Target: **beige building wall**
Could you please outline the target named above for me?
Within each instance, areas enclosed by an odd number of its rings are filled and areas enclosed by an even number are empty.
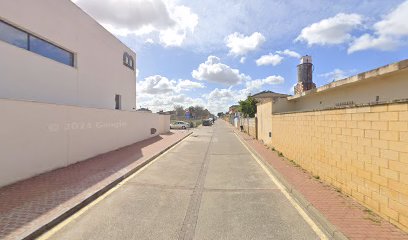
[[[169,131],[170,116],[154,114],[145,112],[121,111],[60,105],[23,101],[8,100],[0,99],[0,111],[1,115],[0,134],[0,187],[24,179],[58,168],[72,164],[106,152],[114,150]],[[151,128],[157,128],[156,134],[151,134]]]
[[[258,127],[258,139],[262,141],[266,144],[271,144],[271,137],[268,136],[270,132],[272,136],[272,101],[268,101],[270,102],[258,103],[257,107]]]
[[[123,54],[127,51],[135,60],[137,55],[69,0],[38,0],[34,1],[20,0],[1,0],[0,5],[0,19],[67,50],[73,52],[75,56],[75,67],[71,67],[1,41],[0,42],[0,98],[31,100],[42,102],[100,108],[115,109],[115,94],[122,95],[122,110],[132,110],[136,108],[136,72],[123,64]]]
[[[272,120],[273,129],[272,146],[283,153],[286,158],[293,160],[314,175],[338,188],[343,192],[353,197],[359,202],[391,222],[408,232],[408,103],[344,109],[273,115]]]
[[[337,107],[351,103],[357,105],[373,103],[377,102],[377,95],[379,102],[390,102],[401,99],[408,99],[407,91],[408,87],[408,59],[394,64],[392,64],[370,71],[342,80],[334,82],[310,91],[303,94],[305,95],[298,95],[284,99],[280,99],[274,104],[273,109],[274,113],[301,111],[319,110]]]

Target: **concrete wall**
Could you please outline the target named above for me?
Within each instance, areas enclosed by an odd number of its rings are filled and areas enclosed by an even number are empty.
[[[159,134],[166,133],[170,131],[170,115],[166,115],[154,114],[153,115],[159,118],[159,123],[160,123],[157,129],[157,130]],[[147,113],[150,115],[153,113]]]
[[[136,72],[123,65],[123,53],[127,52],[136,59],[135,53],[127,47],[69,0],[38,0],[34,1],[20,0],[1,0],[0,5],[0,19],[74,53],[75,57],[75,67],[71,67],[31,52],[0,41],[0,98],[31,100],[42,102],[100,108],[115,109],[115,94],[122,94],[122,109],[129,110],[136,108]]]
[[[250,136],[255,137],[256,137],[257,130],[256,129],[256,122],[255,118],[240,118],[241,122],[244,128],[244,131],[250,135]]]
[[[25,101],[17,101],[0,99],[0,137],[0,187],[44,172],[69,165],[106,152],[114,150],[157,135],[169,131],[170,119],[168,115],[161,115],[149,113],[88,108],[40,103]],[[156,134],[152,135],[150,129],[157,128]]]
[[[271,125],[272,119],[272,101],[267,102],[263,103],[258,103],[257,107],[258,127],[257,132],[258,130],[258,139],[262,141],[266,144],[271,144],[271,137],[269,137],[269,133],[273,134],[272,133],[272,123]]]
[[[333,185],[354,198],[359,202],[408,232],[408,103],[398,104],[382,105],[367,107],[321,111],[273,115],[271,124],[273,125],[272,146],[283,153],[285,157],[295,161],[307,170],[324,181]]]

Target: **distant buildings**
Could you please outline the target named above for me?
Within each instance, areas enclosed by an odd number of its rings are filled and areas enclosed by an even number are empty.
[[[229,114],[232,115],[233,115],[239,111],[239,105],[233,105],[229,107]]]
[[[140,108],[135,111],[142,112],[147,112],[152,113],[152,111],[150,109],[146,108]]]
[[[259,103],[266,102],[264,101],[269,101],[271,99],[275,99],[288,97],[289,95],[286,94],[276,93],[272,91],[263,91],[261,92],[260,92],[251,96],[253,98]]]

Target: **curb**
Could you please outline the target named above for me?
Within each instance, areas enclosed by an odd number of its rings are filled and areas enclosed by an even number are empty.
[[[36,230],[21,239],[25,240],[33,239],[37,238],[49,230],[65,220],[96,199],[111,189],[130,176],[158,157],[168,150],[176,145],[191,135],[193,132],[191,131],[185,136],[169,146],[142,162],[137,166],[112,182],[102,188],[82,201],[76,205],[72,207],[62,214]]]
[[[327,232],[332,239],[339,240],[347,240],[349,239],[323,216],[314,206],[283,177],[271,164],[267,163],[261,155],[254,149],[238,134],[235,135],[242,139],[246,146],[250,149],[253,154],[257,156],[272,173],[284,186],[286,189],[294,198],[313,220],[314,220]]]

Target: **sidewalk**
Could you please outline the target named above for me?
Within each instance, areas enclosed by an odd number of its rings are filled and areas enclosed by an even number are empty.
[[[32,238],[32,233],[45,228],[50,222],[54,223],[61,220],[64,216],[76,211],[86,203],[92,199],[100,195],[110,187],[114,185],[134,171],[144,165],[152,159],[184,138],[189,135],[192,131],[175,131],[133,144],[117,150],[97,156],[93,158],[22,181],[0,188],[0,239],[17,239]]]
[[[393,225],[373,213],[352,199],[341,194],[335,191],[335,189],[322,183],[315,179],[308,173],[290,163],[289,161],[281,157],[275,152],[265,147],[263,144],[249,136],[235,129],[238,136],[248,145],[267,163],[280,174],[284,181],[291,185],[293,189],[301,194],[305,200],[319,212],[339,231],[349,239],[408,239],[408,235]]]

